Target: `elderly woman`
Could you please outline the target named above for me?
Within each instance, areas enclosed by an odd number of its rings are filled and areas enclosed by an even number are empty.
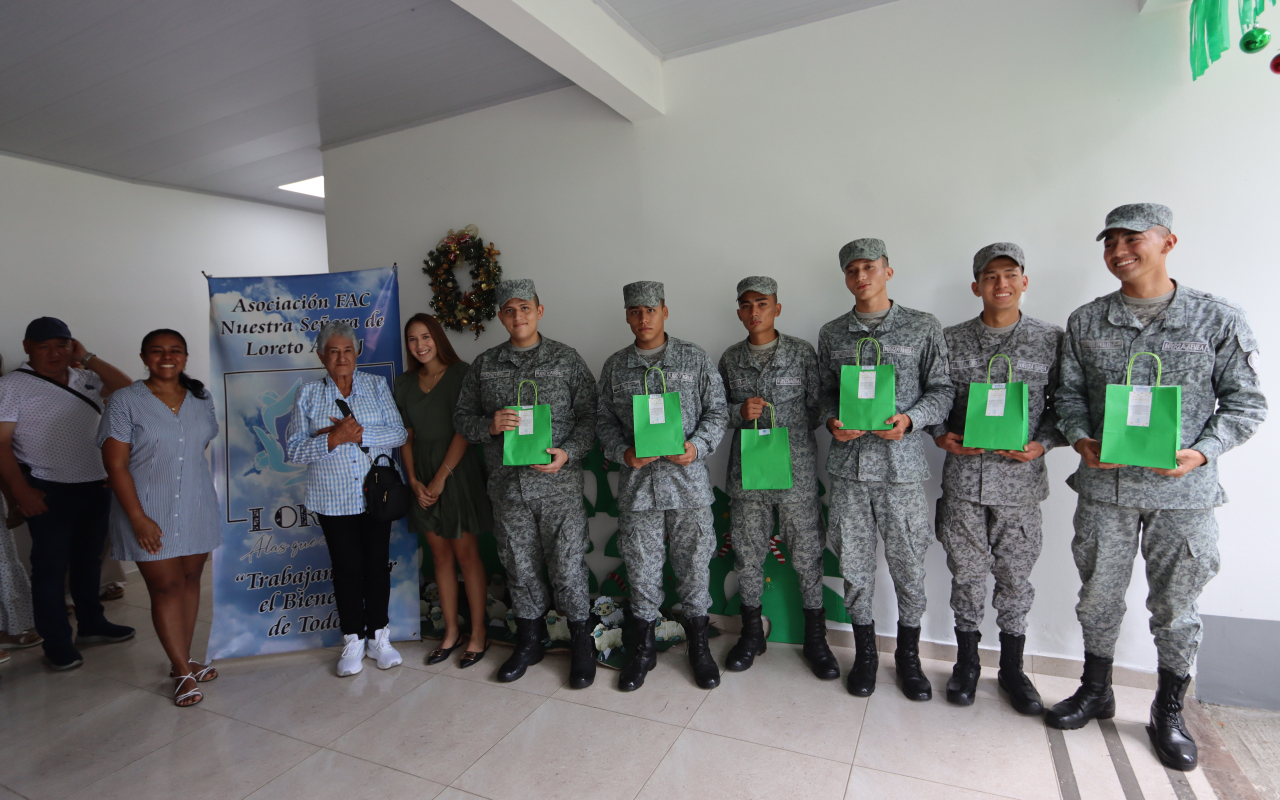
[[[383,455],[389,456],[406,441],[406,431],[386,380],[356,370],[358,348],[356,331],[346,322],[333,321],[320,328],[315,347],[328,375],[299,387],[287,433],[287,454],[289,462],[308,465],[306,505],[316,513],[331,556],[333,586],[345,645],[336,670],[339,677],[360,673],[364,656],[374,659],[381,670],[401,664],[401,656],[390,644],[388,609],[390,590],[389,555],[390,522],[376,520],[366,509],[362,483],[374,460]]]

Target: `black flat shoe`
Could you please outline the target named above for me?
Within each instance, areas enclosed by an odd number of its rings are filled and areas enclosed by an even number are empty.
[[[464,651],[459,662],[459,668],[467,668],[479,662],[490,647],[492,642],[487,640],[485,647],[482,651]]]
[[[426,660],[426,665],[434,665],[447,660],[452,653],[465,642],[469,640],[469,636],[459,636],[454,646],[447,648],[438,648],[432,651],[428,656]]]

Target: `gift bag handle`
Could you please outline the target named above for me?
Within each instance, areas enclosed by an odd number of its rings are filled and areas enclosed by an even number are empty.
[[[769,408],[771,416],[771,421],[770,428],[776,427],[776,417],[774,405],[766,401],[765,404]],[[759,416],[754,421],[755,425],[755,429],[759,430]]]
[[[857,342],[856,357],[856,365],[860,367],[861,366],[860,357],[862,344],[870,340],[875,344],[877,351],[877,355],[876,366],[879,366],[882,358],[882,352],[880,343],[875,338],[869,337],[864,337]]]
[[[536,382],[530,379],[524,379],[519,382],[517,393],[517,406],[522,406],[521,396],[523,385],[527,383],[533,385],[534,389],[534,405],[537,406],[538,390]]]
[[[1126,385],[1131,387],[1132,371],[1134,362],[1138,356],[1147,355],[1155,359],[1157,364],[1157,373],[1155,386],[1161,386],[1162,368],[1161,358],[1153,352],[1137,352],[1130,358],[1127,370],[1126,379]]]
[[[987,383],[991,385],[991,370],[995,359],[1003,357],[1005,358],[1008,364],[1008,383],[1012,383],[1012,366],[1011,359],[1006,354],[996,354],[990,359],[988,366]]]
[[[667,388],[665,378],[665,374],[662,369],[656,366],[654,366],[647,369],[644,375],[644,384],[645,394],[650,394],[647,381],[648,381],[648,376],[650,372],[656,369],[662,378],[663,394],[667,393]]]

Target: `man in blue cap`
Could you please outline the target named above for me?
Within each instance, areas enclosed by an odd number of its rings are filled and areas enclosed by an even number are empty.
[[[135,629],[107,622],[99,597],[101,558],[108,529],[110,495],[96,437],[105,398],[133,382],[126,374],[86,350],[61,319],[42,317],[30,322],[22,345],[29,360],[0,380],[0,479],[9,487],[31,531],[32,593],[36,629],[43,638],[46,661],[53,670],[73,669],[84,662],[75,644],[120,642],[133,638]],[[64,580],[68,577],[78,625],[77,637],[74,641],[64,606]]]

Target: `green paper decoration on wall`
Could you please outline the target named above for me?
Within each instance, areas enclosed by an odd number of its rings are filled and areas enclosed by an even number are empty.
[[[1197,79],[1231,47],[1230,16],[1230,0],[1192,0],[1190,15],[1190,58],[1193,80]],[[1257,53],[1264,49],[1270,41],[1272,35],[1264,29],[1256,26],[1257,18],[1267,6],[1267,0],[1237,0],[1242,37],[1240,43],[1241,49],[1248,53]],[[1277,0],[1270,0],[1270,4],[1274,6]]]

